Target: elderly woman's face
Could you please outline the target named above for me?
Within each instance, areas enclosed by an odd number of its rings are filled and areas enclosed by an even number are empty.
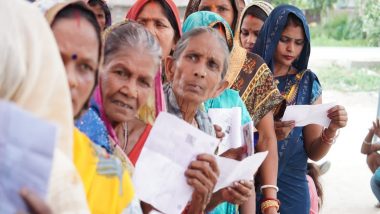
[[[61,19],[56,21],[52,27],[53,32],[57,42],[66,71],[70,88],[72,102],[74,114],[75,117],[80,113],[90,96],[96,80],[96,72],[98,65],[98,58],[99,42],[94,27],[86,20],[82,18],[76,19],[71,18],[67,19]]]
[[[222,47],[215,36],[209,33],[204,33],[191,38],[190,38],[187,46],[181,54],[179,58],[171,64],[169,74],[172,81],[173,90],[176,96],[180,97],[184,100],[200,104],[206,100],[214,96],[220,86],[224,63],[225,55]]]
[[[118,52],[110,58],[109,62],[105,62],[104,69],[101,74],[101,83],[104,109],[107,117],[113,124],[125,122],[135,117],[140,107],[146,103],[149,96],[153,91],[154,78],[157,68],[156,63],[152,56],[145,51],[138,48],[138,50],[130,50],[134,48],[129,48],[128,51],[123,50]]]

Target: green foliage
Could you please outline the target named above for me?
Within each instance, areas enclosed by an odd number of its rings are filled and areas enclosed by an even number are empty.
[[[364,12],[363,25],[363,29],[367,36],[368,41],[371,45],[380,46],[380,1],[378,0],[367,0],[365,1]]]
[[[325,14],[327,10],[333,7],[334,3],[338,2],[336,1],[338,0],[274,0],[270,2],[275,5],[284,4],[289,4],[294,5],[304,10],[309,9],[307,10],[317,11],[315,12],[321,14]]]
[[[323,26],[325,33],[328,38],[332,38],[338,40],[364,39],[363,38],[362,29],[363,23],[361,19],[357,17],[353,18],[349,17],[348,14],[343,14],[333,17],[331,17],[327,20]]]

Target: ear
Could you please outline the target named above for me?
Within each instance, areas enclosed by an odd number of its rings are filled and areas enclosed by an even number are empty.
[[[166,56],[165,63],[165,74],[167,78],[167,80],[168,82],[172,82],[174,77],[174,63],[175,63],[174,59],[170,56],[168,56],[167,58]]]
[[[213,98],[217,97],[227,88],[229,84],[228,85],[228,81],[224,80],[223,80],[218,84],[217,88],[213,94],[211,98]]]

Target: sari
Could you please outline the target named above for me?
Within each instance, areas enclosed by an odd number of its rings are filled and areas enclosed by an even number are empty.
[[[225,78],[228,82],[231,89],[238,91],[241,98],[246,106],[248,111],[255,126],[257,125],[264,116],[275,108],[280,105],[284,105],[283,98],[279,92],[274,82],[273,75],[265,62],[259,55],[248,52],[240,45],[240,38],[239,36],[240,32],[241,18],[239,21],[240,13],[237,11],[237,25],[234,31],[235,33],[233,39],[233,47],[230,56],[230,61],[228,71]],[[197,11],[201,0],[191,0],[188,5],[186,12],[187,16]],[[238,1],[232,0],[234,8],[238,8]]]
[[[158,115],[161,111],[165,111],[166,106],[162,87],[163,76],[162,67],[160,64],[160,68],[155,77],[155,81],[154,98],[152,96],[148,101],[148,103],[139,110],[139,118],[143,120],[144,122],[149,123],[153,123],[154,120]],[[142,10],[146,4],[150,2],[149,0],[137,0],[133,5],[128,12],[126,16],[126,19],[132,20],[136,21],[139,14]],[[167,5],[171,10],[175,18],[176,24],[177,22],[178,29],[173,29],[178,31],[181,37],[181,24],[179,12],[175,3],[171,0],[165,0],[161,2],[168,4]]]
[[[224,27],[225,37],[230,51],[233,46],[232,40],[233,34],[231,29],[226,21],[222,17],[215,13],[207,11],[199,11],[189,15],[183,24],[182,32],[185,33],[195,28],[200,27],[213,27],[219,23]],[[218,97],[210,99],[204,102],[204,106],[207,113],[209,108],[228,108],[239,107],[242,109],[241,118],[242,118],[241,123],[243,125],[251,121],[250,116],[245,105],[241,99],[238,92],[232,89],[225,89]]]
[[[321,96],[322,92],[321,86],[316,75],[312,71],[307,68],[310,52],[310,36],[307,21],[301,10],[293,6],[287,5],[281,5],[274,9],[266,21],[257,40],[253,51],[261,56],[272,69],[274,65],[273,56],[285,25],[289,14],[294,14],[302,22],[305,35],[305,41],[304,46],[298,59],[294,61],[292,65],[297,72],[296,74],[291,74],[283,76],[277,77],[278,87],[283,94],[286,100],[286,105],[311,105]],[[310,201],[308,185],[306,177],[307,171],[307,163],[308,157],[304,148],[303,132],[303,127],[295,127],[286,139],[277,142],[279,162],[277,184],[280,190],[277,197],[281,201],[280,212],[284,214],[296,213],[303,214],[308,214],[310,211]],[[260,201],[260,195],[256,198]]]
[[[23,109],[30,112],[38,118],[55,124],[59,130],[55,147],[51,173],[50,175],[46,200],[53,213],[89,213],[85,195],[83,189],[83,185],[72,161],[73,133],[73,114],[70,93],[64,67],[53,35],[48,24],[39,10],[26,1],[1,1],[0,23],[6,30],[0,36],[2,42],[0,46],[2,50],[0,54],[0,98],[14,103]]]

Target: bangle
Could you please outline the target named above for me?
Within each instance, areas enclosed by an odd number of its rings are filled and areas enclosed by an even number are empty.
[[[280,203],[280,201],[276,199],[265,199],[261,204],[261,211],[263,214],[265,210],[271,207],[275,207],[277,212],[279,211]]]
[[[329,138],[327,137],[325,132],[326,132],[327,129],[326,128],[322,131],[321,138],[321,142],[326,144],[331,145],[335,143],[336,141],[337,136],[338,138],[340,131],[339,133],[339,129],[337,133],[334,137]]]
[[[260,188],[261,193],[263,190],[264,189],[268,188],[272,188],[276,190],[277,193],[279,190],[279,188],[275,185],[262,185]]]
[[[364,139],[363,144],[372,145],[372,143],[365,140]]]

